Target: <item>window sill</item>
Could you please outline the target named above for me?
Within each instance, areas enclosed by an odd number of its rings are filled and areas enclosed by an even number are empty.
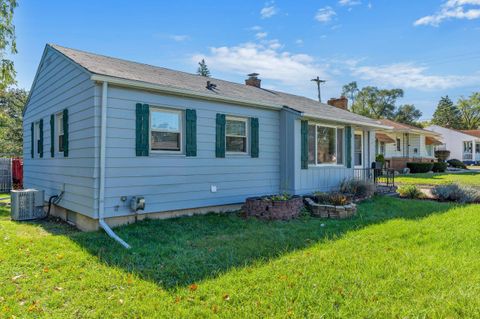
[[[308,167],[314,168],[318,168],[333,167],[340,167],[338,168],[342,167],[345,168],[347,167],[343,164],[309,164]]]

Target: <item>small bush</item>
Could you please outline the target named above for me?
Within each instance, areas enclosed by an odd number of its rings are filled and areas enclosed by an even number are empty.
[[[434,165],[433,166],[432,171],[435,172],[445,172],[447,168],[447,163],[443,162],[436,162],[432,164]]]
[[[340,193],[348,195],[354,198],[364,198],[373,196],[375,192],[375,185],[372,183],[367,181],[351,179],[345,179],[340,185],[339,189]]]
[[[415,199],[421,198],[423,197],[423,193],[414,185],[406,185],[398,187],[397,192],[400,196],[404,198]]]
[[[326,193],[319,192],[314,194],[315,200],[316,198],[317,203],[322,204],[338,206],[344,206],[344,205],[348,204],[349,200],[347,196],[338,192]]]
[[[448,160],[447,162],[451,167],[458,168],[466,169],[467,167],[463,162],[457,159],[450,159],[452,160]]]
[[[377,155],[376,156],[375,161],[381,163],[382,163],[382,167],[385,163],[385,158],[383,154],[379,154]]]
[[[432,170],[434,164],[432,163],[427,163],[413,162],[409,162],[406,164],[412,174],[413,173],[424,173],[428,172]]]
[[[432,193],[438,200],[445,201],[452,201],[462,203],[474,203],[480,201],[480,193],[478,190],[456,184],[448,184],[446,185],[439,185],[433,188]]]
[[[438,160],[443,162],[448,159],[448,158],[450,155],[450,151],[448,150],[436,150],[435,152],[435,156]]]
[[[284,194],[280,194],[269,196],[268,199],[274,201],[287,201],[291,199],[292,197],[291,195],[287,193],[282,193]]]

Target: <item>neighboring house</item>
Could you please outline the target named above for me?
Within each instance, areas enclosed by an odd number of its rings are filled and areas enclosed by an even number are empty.
[[[374,160],[375,130],[389,127],[371,119],[303,97],[262,88],[256,74],[251,74],[245,85],[94,54],[47,44],[38,69],[24,113],[24,150],[25,186],[45,190],[47,197],[63,192],[62,199],[53,211],[85,230],[96,229],[105,221],[111,225],[123,224],[148,216],[161,218],[190,213],[230,209],[228,205],[242,203],[247,197],[281,193],[300,194],[334,189],[343,179],[353,177],[354,166],[369,167]],[[130,203],[135,195],[145,197],[145,210],[132,211]]]
[[[474,164],[480,162],[480,130],[456,130],[443,127],[437,125],[433,125],[426,128],[432,131],[439,133],[442,136],[443,144],[437,147],[437,149],[443,149],[451,151],[449,159],[457,159],[464,162],[466,164]]]
[[[393,127],[393,131],[389,130],[381,131],[377,133],[376,144],[376,153],[384,155],[387,167],[397,170],[401,170],[406,167],[406,162],[431,162],[435,160],[434,153],[435,145],[442,145],[440,134],[432,131],[401,123],[386,119],[379,120],[384,125]]]

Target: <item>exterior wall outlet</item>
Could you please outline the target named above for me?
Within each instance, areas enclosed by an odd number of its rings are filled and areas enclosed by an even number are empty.
[[[215,185],[211,185],[211,192],[213,193],[217,192],[217,186]]]

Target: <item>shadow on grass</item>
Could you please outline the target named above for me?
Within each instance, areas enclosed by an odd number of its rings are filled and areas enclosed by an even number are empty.
[[[65,231],[65,235],[110,266],[118,267],[138,275],[143,279],[151,281],[165,289],[170,290],[209,278],[215,277],[234,267],[242,267],[274,258],[297,249],[301,249],[322,241],[339,238],[345,233],[396,218],[411,219],[419,219],[432,214],[442,213],[453,207],[451,204],[444,204],[428,201],[409,201],[384,197],[370,200],[359,205],[358,215],[351,219],[339,221],[314,218],[306,216],[290,221],[261,221],[254,219],[245,219],[236,214],[213,214],[165,220],[149,220],[115,229],[116,233],[129,243],[134,248],[126,250],[109,238],[103,232],[87,233]],[[42,227],[58,235],[58,226],[51,222],[42,222]]]

